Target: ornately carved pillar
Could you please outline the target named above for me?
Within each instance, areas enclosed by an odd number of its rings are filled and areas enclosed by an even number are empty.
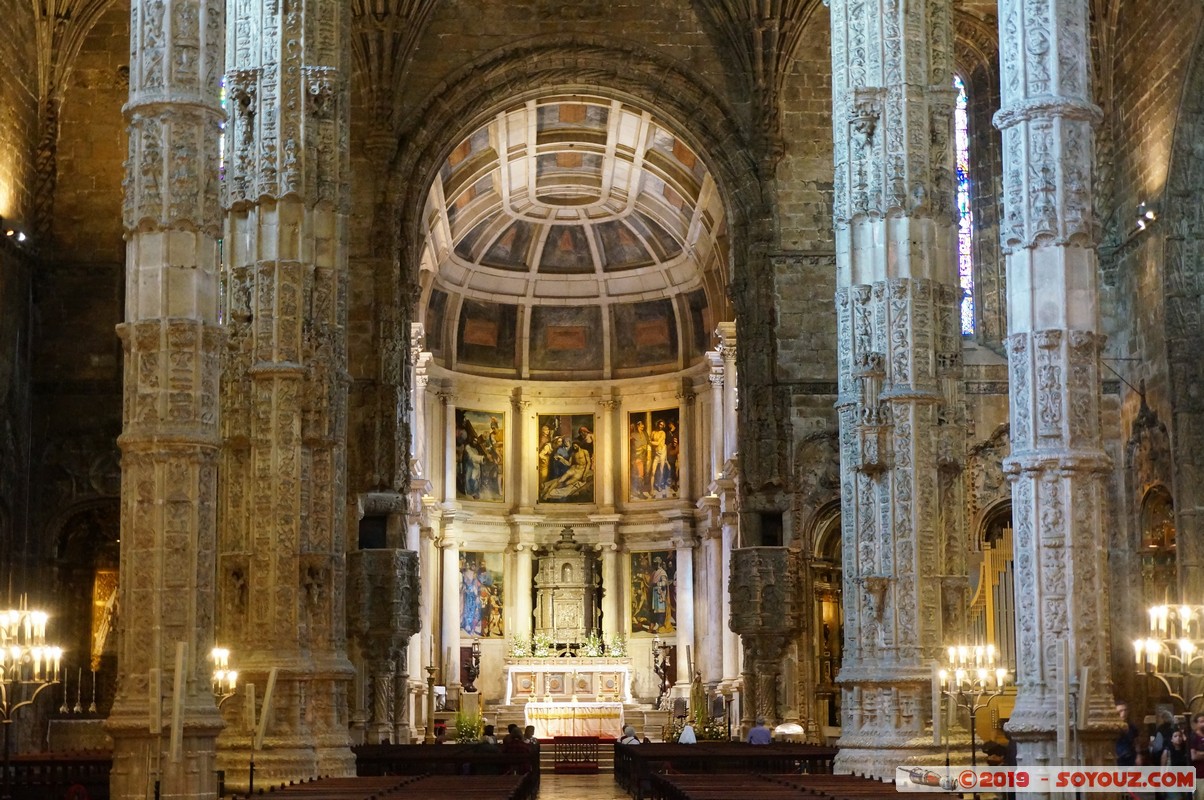
[[[347,658],[344,584],[346,579],[347,282],[348,130],[349,107],[346,4],[340,0],[312,0],[306,4],[233,0],[228,5],[227,225],[224,251],[229,272],[228,321],[232,343],[224,377],[223,519],[221,529],[222,630],[244,678],[264,687],[269,669],[279,671],[266,726],[266,748],[255,755],[257,775],[263,783],[322,775],[354,775],[347,722],[347,694],[353,670]],[[251,731],[240,704],[230,704],[233,719],[219,763],[233,782],[246,774]]]
[[[744,645],[743,697],[741,705],[742,738],[757,717],[763,718],[771,727],[783,720],[785,697],[781,690],[783,686],[783,658],[789,642],[801,629],[806,600],[797,590],[800,580],[800,560],[798,551],[783,547],[751,547],[733,551],[731,587],[732,603],[731,628],[740,635]]]
[[[218,385],[223,334],[218,315],[218,246],[222,216],[218,191],[218,144],[221,123],[220,86],[224,41],[223,12],[218,0],[134,0],[131,10],[130,98],[125,110],[130,132],[123,219],[127,242],[126,321],[117,328],[125,350],[122,449],[119,682],[107,729],[114,741],[111,797],[121,800],[144,797],[157,780],[163,798],[212,798],[216,794],[215,741],[222,724],[211,693],[209,652],[213,645],[217,531]]]
[[[949,408],[945,380],[957,373],[960,348],[952,139],[951,0],[869,3],[858,0],[831,0],[835,167],[834,220],[838,269],[837,309],[846,651],[840,676],[844,716],[836,771],[892,778],[898,765],[930,758],[931,665],[941,646],[942,471],[958,469],[938,443],[948,440],[963,448],[959,408]]]
[[[1110,762],[1118,726],[1113,706],[1109,652],[1106,476],[1111,468],[1100,439],[1100,330],[1096,255],[1097,227],[1092,211],[1093,132],[1101,113],[1092,102],[1087,0],[1004,0],[999,4],[1002,105],[994,120],[1004,139],[1004,217],[1001,237],[1006,256],[1011,452],[1004,466],[1012,483],[1017,607],[1017,702],[1007,727],[1017,742],[1021,765],[1060,764],[1058,730],[1076,704],[1063,702],[1063,684],[1088,697],[1086,720],[1075,721],[1086,764]],[[1065,648],[1069,656],[1069,675],[1063,674],[1059,654]],[[1090,668],[1089,686],[1078,686],[1083,669]]]

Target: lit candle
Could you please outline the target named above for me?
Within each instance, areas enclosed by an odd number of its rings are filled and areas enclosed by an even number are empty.
[[[1144,640],[1138,639],[1133,642],[1135,653],[1135,663],[1138,668],[1143,667]]]
[[[1006,669],[1002,668],[997,668],[995,671],[996,678],[998,686],[1002,689],[1004,685],[1007,673]]]

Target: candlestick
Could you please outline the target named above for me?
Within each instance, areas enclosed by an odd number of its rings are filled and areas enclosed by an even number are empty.
[[[96,713],[98,709],[97,708],[96,698],[97,694],[97,684],[96,677],[97,673],[95,669],[92,669],[92,698],[88,709],[89,713]]]

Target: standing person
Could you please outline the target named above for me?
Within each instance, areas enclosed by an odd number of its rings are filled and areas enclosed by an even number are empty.
[[[1189,738],[1190,758],[1196,770],[1196,783],[1194,795],[1197,800],[1204,800],[1204,713],[1197,713],[1193,718],[1194,731]]]
[[[1189,746],[1187,733],[1182,729],[1174,728],[1170,736],[1167,744],[1162,750],[1160,765],[1166,767],[1185,767],[1192,766],[1192,752]],[[1159,793],[1166,797],[1178,800],[1190,800],[1193,792],[1167,792]]]
[[[651,454],[651,463],[650,476],[654,493],[658,497],[664,497],[670,481],[668,470],[667,434],[664,420],[658,420],[655,428],[649,435]]]
[[[1140,764],[1141,760],[1138,746],[1139,732],[1137,726],[1128,720],[1128,706],[1126,701],[1121,700],[1116,703],[1116,709],[1118,716],[1125,725],[1125,729],[1118,738],[1115,746],[1116,760],[1117,766],[1135,766]]]
[[[750,730],[747,740],[749,744],[756,745],[769,745],[772,741],[772,733],[768,727],[763,717],[756,718],[756,726]]]
[[[650,443],[644,420],[637,420],[629,433],[630,483],[630,495],[632,499],[645,499],[650,498],[647,472],[650,454]]]

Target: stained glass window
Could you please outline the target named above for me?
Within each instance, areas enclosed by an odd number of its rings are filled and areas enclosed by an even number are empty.
[[[955,113],[956,174],[957,180],[956,199],[959,216],[958,245],[958,265],[959,283],[963,294],[960,307],[961,333],[973,334],[975,330],[974,285],[972,262],[972,243],[973,223],[970,199],[968,115],[968,98],[965,85],[960,76],[954,75],[954,84],[957,94]]]

